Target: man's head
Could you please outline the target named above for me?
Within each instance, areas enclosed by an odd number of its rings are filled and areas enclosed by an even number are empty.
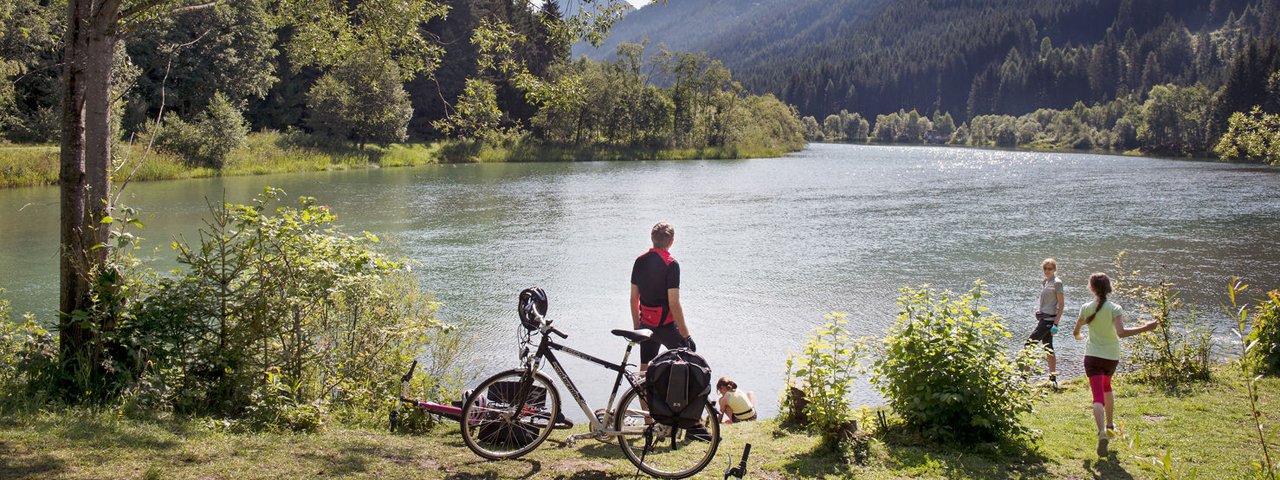
[[[660,222],[653,227],[651,231],[651,238],[654,248],[665,250],[670,248],[674,240],[675,230],[673,226],[666,222]]]

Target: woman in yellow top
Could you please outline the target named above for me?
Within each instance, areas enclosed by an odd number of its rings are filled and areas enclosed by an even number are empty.
[[[1088,288],[1095,295],[1095,300],[1084,305],[1081,309],[1073,333],[1076,340],[1083,340],[1082,328],[1088,325],[1088,337],[1083,364],[1089,383],[1093,401],[1092,408],[1098,430],[1097,454],[1106,457],[1110,431],[1114,431],[1113,414],[1113,392],[1111,386],[1111,378],[1115,373],[1121,354],[1120,339],[1152,330],[1159,324],[1154,320],[1136,328],[1126,328],[1123,322],[1123,309],[1117,304],[1107,301],[1107,294],[1112,292],[1111,280],[1105,273],[1095,273],[1090,277]]]
[[[756,420],[758,416],[755,408],[756,403],[754,392],[739,393],[737,384],[727,377],[721,377],[717,383],[717,389],[721,396],[719,403],[719,409],[724,423],[731,423]]]

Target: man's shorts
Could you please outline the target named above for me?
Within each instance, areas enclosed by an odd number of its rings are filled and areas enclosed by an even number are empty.
[[[1052,352],[1054,348],[1052,328],[1054,327],[1054,321],[1050,316],[1048,320],[1039,320],[1037,326],[1030,336],[1029,340],[1042,343],[1048,351]]]
[[[641,364],[647,364],[657,356],[661,345],[669,349],[674,349],[684,346],[684,339],[680,334],[674,322],[662,326],[656,327],[642,326],[642,329],[646,329],[652,332],[649,339],[640,343],[641,350],[640,359]]]

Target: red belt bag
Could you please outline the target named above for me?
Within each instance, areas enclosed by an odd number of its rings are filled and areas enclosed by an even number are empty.
[[[639,306],[640,312],[640,320],[643,325],[654,327],[662,326],[667,323],[670,317],[667,307],[653,307],[642,305]]]

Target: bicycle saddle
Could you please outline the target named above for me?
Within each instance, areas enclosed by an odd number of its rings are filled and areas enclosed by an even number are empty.
[[[615,329],[610,332],[614,335],[628,339],[630,341],[639,343],[649,339],[651,335],[649,332],[634,330]]]

